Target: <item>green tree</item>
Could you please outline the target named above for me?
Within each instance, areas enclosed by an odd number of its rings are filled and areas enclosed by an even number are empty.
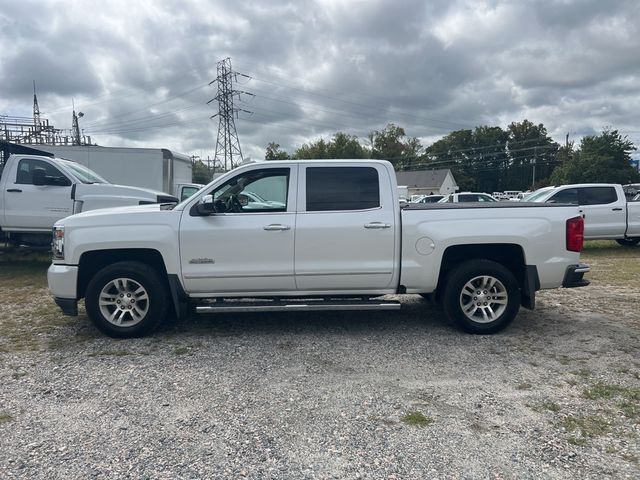
[[[390,123],[382,131],[374,131],[369,134],[369,140],[371,144],[371,157],[379,159],[388,159],[393,165],[396,170],[401,170],[418,163],[422,146],[416,137],[406,137],[405,130],[397,125]]]
[[[210,182],[212,178],[211,173],[207,166],[202,160],[196,160],[192,162],[192,182],[202,184],[206,184]]]
[[[290,158],[287,152],[281,149],[279,144],[274,142],[270,142],[266,148],[265,156],[265,160],[285,160]]]
[[[592,135],[583,137],[578,149],[570,155],[567,155],[566,161],[555,169],[551,178],[553,184],[587,183],[593,182],[616,183],[632,183],[640,181],[640,173],[630,164],[631,152],[638,150],[633,143],[617,131],[605,128],[600,135]]]
[[[352,136],[341,132],[336,132],[329,144],[327,150],[328,158],[337,159],[358,159],[367,158],[368,153],[359,142],[356,136]]]
[[[543,123],[536,125],[526,119],[519,123],[514,122],[505,130],[497,126],[479,126],[472,130],[466,129],[452,132],[428,147],[423,158],[423,163],[434,168],[450,168],[461,190],[474,190],[490,192],[505,190],[524,190],[530,186],[533,180],[533,164],[536,163],[536,179],[548,178],[555,161],[555,156],[558,146],[548,135]]]
[[[473,149],[472,149],[469,163],[471,168],[470,173],[473,177],[475,181],[475,189],[479,191],[490,192],[506,189],[505,177],[504,173],[508,166],[508,158],[506,148],[508,137],[508,132],[497,126],[493,127],[489,126],[479,126],[474,129],[473,134]]]
[[[312,142],[304,144],[295,151],[292,158],[301,159],[356,159],[367,158],[368,153],[359,142],[357,137],[340,132],[336,132],[328,142],[321,138]]]
[[[427,148],[423,157],[424,165],[428,168],[440,169],[445,168],[451,169],[457,184],[461,190],[475,190],[475,181],[472,175],[471,171],[474,141],[473,130],[464,129],[462,130],[454,131],[435,142]]]
[[[328,142],[321,138],[320,139],[313,141],[309,143],[305,143],[294,152],[293,157],[295,159],[324,159],[328,158]]]
[[[504,173],[508,166],[506,147],[509,133],[498,127],[480,126],[472,130],[465,129],[452,132],[427,148],[426,153],[426,164],[438,168],[450,168],[461,190],[495,191],[502,188],[504,181]]]
[[[507,129],[508,135],[508,152],[509,162],[505,179],[505,189],[516,190],[525,190],[534,184],[546,184],[557,163],[556,155],[560,146],[548,134],[543,124],[536,124],[526,119],[519,123],[515,122],[511,123]]]

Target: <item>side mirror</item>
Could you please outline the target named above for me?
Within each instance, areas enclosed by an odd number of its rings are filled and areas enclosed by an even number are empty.
[[[32,175],[32,180],[34,185],[39,186],[45,185],[45,170],[41,168],[35,168]]]
[[[215,205],[212,195],[206,195],[202,197],[202,198],[196,206],[196,211],[199,215],[204,216],[208,216],[213,214],[217,212]]]

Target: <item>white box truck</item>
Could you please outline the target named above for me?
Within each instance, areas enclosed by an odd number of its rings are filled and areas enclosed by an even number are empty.
[[[84,211],[112,207],[158,203],[178,203],[178,198],[168,194],[154,190],[132,186],[125,186],[109,183],[93,171],[78,163],[63,159],[27,154],[9,156],[0,174],[0,240],[6,239],[10,243],[18,245],[41,246],[49,244],[51,228],[56,221],[67,216]]]
[[[170,193],[180,199],[186,198],[186,192],[195,193],[200,186],[192,183],[192,165],[190,157],[167,149],[107,147],[97,146],[62,146],[39,145],[32,147],[51,154],[56,157],[71,160],[81,164],[94,171],[110,182],[115,184],[135,186]]]

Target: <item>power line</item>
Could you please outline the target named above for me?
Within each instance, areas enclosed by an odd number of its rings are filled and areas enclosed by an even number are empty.
[[[160,101],[151,104],[131,111],[112,116],[108,120],[100,121],[95,121],[88,124],[87,123],[87,127],[102,126],[121,123],[119,122],[114,122],[113,119],[125,117],[139,112],[148,110],[150,108],[167,103],[171,101],[185,96],[197,90],[204,88],[210,84],[202,84],[184,91]]]
[[[253,76],[250,77],[259,82],[287,88],[301,92],[306,94],[325,98],[344,103],[369,109],[374,109],[374,107],[342,98],[312,91],[288,84],[284,82],[276,82],[263,79]],[[455,122],[448,120],[443,120],[412,114],[401,109],[398,109],[399,112],[403,113],[407,116],[420,120],[446,124],[459,127],[469,128],[468,124],[464,124],[459,122]],[[373,99],[380,103],[381,98],[370,95],[366,96]],[[390,112],[390,109],[385,109],[385,111]]]

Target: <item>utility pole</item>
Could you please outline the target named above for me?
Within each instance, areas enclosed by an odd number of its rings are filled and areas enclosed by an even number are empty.
[[[535,188],[536,167],[537,157],[537,147],[538,146],[534,147],[534,157],[532,163],[533,171],[532,188],[530,189],[534,190]]]
[[[234,106],[234,97],[240,98],[241,94],[255,96],[250,93],[233,89],[233,83],[239,75],[247,78],[251,77],[232,70],[230,57],[217,62],[217,77],[208,84],[218,83],[218,91],[216,96],[208,102],[218,101],[218,113],[209,118],[219,117],[219,122],[214,159],[224,166],[224,170],[233,169],[237,163],[241,163],[243,159],[239,140],[235,125],[235,120],[240,112],[250,114],[254,113]]]

